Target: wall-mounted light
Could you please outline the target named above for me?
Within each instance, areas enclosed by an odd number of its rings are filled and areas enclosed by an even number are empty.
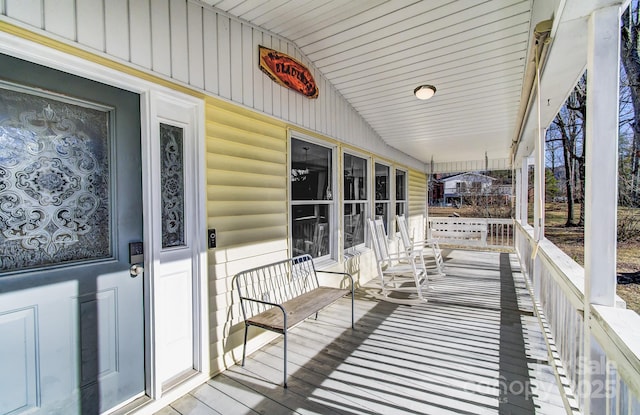
[[[436,92],[436,87],[432,85],[421,85],[414,89],[414,93],[417,98],[422,100],[426,100],[432,97],[433,97]]]

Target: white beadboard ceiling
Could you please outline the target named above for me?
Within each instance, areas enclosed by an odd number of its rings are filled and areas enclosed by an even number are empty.
[[[324,75],[388,144],[428,164],[433,159],[436,163],[477,160],[510,158],[510,144],[514,137],[530,38],[531,0],[424,0],[203,0],[208,4],[231,15],[265,29],[295,43],[301,51]],[[422,84],[431,84],[437,87],[437,94],[429,101],[418,101],[413,94],[414,88]]]

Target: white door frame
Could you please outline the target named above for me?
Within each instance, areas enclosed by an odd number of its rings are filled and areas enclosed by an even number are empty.
[[[162,298],[160,288],[156,283],[159,277],[164,274],[161,262],[161,250],[162,243],[161,226],[162,214],[161,207],[160,158],[161,152],[159,140],[159,123],[179,124],[184,126],[184,153],[185,169],[184,173],[185,189],[185,218],[186,247],[197,254],[192,256],[190,265],[193,271],[193,288],[192,292],[193,310],[193,364],[198,372],[209,373],[208,360],[203,361],[201,349],[208,349],[208,340],[203,342],[206,332],[202,322],[206,314],[200,314],[198,310],[206,311],[206,291],[199,290],[205,285],[202,276],[206,275],[206,250],[204,233],[205,203],[205,187],[203,178],[204,166],[204,126],[203,122],[204,102],[177,92],[168,90],[160,91],[156,89],[148,94],[150,104],[149,131],[152,138],[143,145],[143,158],[147,158],[144,165],[149,169],[143,173],[143,192],[150,203],[144,210],[150,217],[148,223],[154,224],[145,229],[146,248],[153,254],[145,264],[156,277],[150,281],[149,300],[152,305],[149,322],[155,335],[160,332],[161,321],[157,324],[160,318],[160,310],[154,306],[156,299]],[[150,396],[159,397],[163,392],[162,380],[159,376],[163,362],[153,356],[158,356],[158,336],[154,336],[155,341],[145,345],[146,351],[152,364],[151,370],[147,374],[147,385],[151,386]],[[190,216],[190,212],[196,211],[195,218]]]
[[[154,171],[150,155],[151,141],[151,123],[155,121],[151,115],[152,101],[157,92],[178,98],[183,102],[188,102],[193,106],[195,115],[194,126],[196,140],[194,147],[188,150],[193,152],[195,165],[196,199],[192,201],[196,206],[195,230],[194,241],[196,254],[193,259],[194,275],[193,317],[194,323],[195,366],[199,373],[163,394],[156,378],[156,369],[159,363],[152,346],[155,342],[156,329],[155,325],[157,312],[154,308],[153,274],[154,252],[145,252],[144,294],[145,310],[145,377],[147,402],[135,412],[142,413],[150,413],[160,408],[210,378],[209,340],[207,288],[206,214],[204,101],[148,81],[4,32],[0,30],[0,53],[5,54],[134,92],[140,94],[143,200],[143,217],[144,239],[150,247],[150,241],[161,236],[153,234],[153,210],[151,205],[152,193],[158,191],[158,187],[152,183],[152,178],[160,176],[159,172]]]

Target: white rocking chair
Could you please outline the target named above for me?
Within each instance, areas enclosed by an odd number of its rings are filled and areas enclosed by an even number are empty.
[[[401,237],[402,243],[407,255],[412,256],[418,255],[423,257],[423,264],[426,256],[427,260],[432,259],[436,272],[431,276],[445,276],[444,267],[444,262],[441,250],[436,239],[431,239],[415,241],[410,238],[407,223],[405,217],[401,215],[395,217]]]
[[[409,256],[402,252],[395,254],[389,253],[387,242],[388,241],[383,221],[379,219],[375,220],[367,219],[371,232],[373,249],[376,257],[376,266],[381,287],[383,299],[399,303],[406,303],[427,302],[424,294],[428,288],[428,277],[422,257]],[[418,298],[402,298],[388,297],[392,292],[415,293]]]

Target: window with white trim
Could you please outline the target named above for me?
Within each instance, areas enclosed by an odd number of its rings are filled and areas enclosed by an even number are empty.
[[[343,209],[344,219],[343,223],[344,245],[344,250],[364,244],[365,240],[365,222],[369,208],[367,183],[368,173],[368,164],[366,159],[344,152],[343,163],[344,206]]]
[[[390,167],[379,163],[375,163],[375,180],[374,185],[375,207],[375,218],[383,220],[387,234],[389,231],[388,223],[389,225],[390,200]]]
[[[406,216],[408,211],[407,208],[407,172],[402,170],[396,169],[395,172],[395,201],[396,205],[395,214],[398,215],[402,215]]]
[[[332,256],[332,226],[334,206],[333,197],[333,152],[332,148],[295,138],[291,138],[291,231],[293,256],[308,254],[315,258]]]

